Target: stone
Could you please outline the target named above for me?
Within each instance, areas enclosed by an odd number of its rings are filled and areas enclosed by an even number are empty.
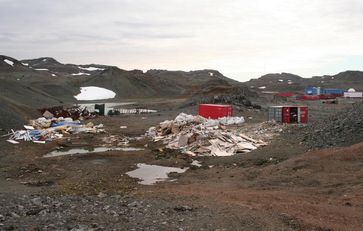
[[[106,194],[102,192],[101,192],[97,195],[99,198],[103,198],[107,197],[107,194]]]

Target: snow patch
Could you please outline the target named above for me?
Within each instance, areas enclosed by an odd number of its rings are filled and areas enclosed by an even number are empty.
[[[25,66],[29,66],[29,64],[27,63],[20,63]]]
[[[13,67],[14,66],[14,62],[10,60],[6,59],[4,59],[4,62]]]
[[[211,72],[210,73],[209,71],[209,75],[212,76],[215,74]]]
[[[284,80],[282,79],[277,80],[280,82],[284,82]]]
[[[90,67],[82,67],[78,66],[79,69],[89,71],[102,71],[106,69],[104,68]]]
[[[41,71],[49,71],[49,69],[43,68],[39,68],[34,70]]]
[[[70,74],[73,76],[87,75],[91,75],[88,73],[78,72],[80,73],[76,73]]]
[[[104,88],[92,86],[87,86],[89,87],[81,87],[80,89],[81,93],[75,96],[74,97],[78,100],[98,100],[114,98],[116,95],[116,93],[110,90]]]
[[[50,74],[54,77],[56,77],[56,75],[54,74]]]
[[[41,61],[45,62],[47,61],[47,60],[46,58]]]
[[[257,87],[260,89],[266,89],[266,86],[260,86],[262,87]]]

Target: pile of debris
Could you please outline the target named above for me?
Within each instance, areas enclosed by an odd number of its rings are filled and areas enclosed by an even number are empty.
[[[265,142],[259,140],[255,140],[245,135],[227,129],[226,125],[240,124],[244,122],[244,117],[227,117],[216,120],[210,119],[206,119],[200,116],[186,115],[188,114],[181,113],[172,121],[166,121],[162,122],[156,127],[152,127],[146,132],[146,136],[152,138],[154,142],[161,141],[170,149],[181,149],[183,153],[193,156],[199,155],[214,156],[230,156],[239,153],[245,153],[255,149],[261,146],[266,146]]]
[[[261,123],[253,124],[249,124],[245,126],[238,128],[238,131],[254,139],[260,139],[266,142],[270,142],[272,140],[278,135],[282,133],[283,131],[291,126],[291,124],[287,124],[279,123],[273,120],[271,121],[266,121]],[[296,126],[303,126],[303,124],[299,124]]]
[[[57,118],[61,117],[66,118],[70,117],[74,120],[82,119],[86,119],[95,117],[95,114],[90,113],[87,109],[87,107],[83,108],[79,106],[66,107],[62,106],[56,106],[52,107],[39,109],[40,113],[46,118]]]
[[[60,139],[66,134],[89,133],[101,133],[105,131],[102,124],[96,126],[91,122],[85,125],[84,125],[78,120],[74,120],[70,117],[64,118],[63,117],[48,119],[44,117],[37,118],[39,119],[29,121],[29,125],[24,125],[25,130],[19,130],[15,131],[13,130],[8,134],[3,137],[9,136],[7,141],[14,144],[18,144],[20,140],[27,141],[31,141],[35,143],[44,143],[47,141],[51,141],[55,139]]]
[[[254,104],[246,97],[244,93],[240,94],[228,94],[224,95],[206,96],[194,97],[193,100],[196,104],[230,104],[236,106],[251,108],[255,109],[259,109],[263,108],[260,105]]]

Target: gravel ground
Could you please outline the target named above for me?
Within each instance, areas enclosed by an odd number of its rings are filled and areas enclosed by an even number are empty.
[[[350,108],[341,111],[327,118],[319,120],[315,122],[306,127],[303,132],[303,140],[306,145],[312,148],[321,148],[339,146],[348,146],[353,144],[358,143],[363,141],[363,103],[356,103]]]
[[[311,129],[322,129],[331,133],[337,123],[344,128],[361,128],[361,123],[357,123],[360,111],[355,110],[349,114],[333,116],[331,121],[323,121],[308,126],[290,125],[282,133],[279,126],[270,127],[279,134],[272,139],[270,145],[251,152],[230,157],[210,157],[198,158],[204,166],[200,168],[192,168],[180,176],[172,176],[178,180],[151,186],[140,186],[135,180],[128,177],[125,173],[135,168],[136,163],[145,163],[179,167],[187,165],[186,160],[177,153],[164,152],[161,156],[156,143],[131,142],[131,147],[145,147],[144,151],[131,153],[113,152],[84,155],[67,156],[51,159],[41,157],[54,149],[61,143],[51,142],[41,146],[27,143],[14,146],[2,140],[0,154],[0,230],[361,230],[362,217],[361,176],[361,145],[352,149],[336,150],[335,156],[343,159],[321,158],[333,152],[329,149],[303,155],[307,149],[301,141],[304,137],[308,145],[316,141],[305,137]],[[108,133],[98,136],[89,135],[73,137],[71,144],[76,145],[91,144],[95,146],[102,144],[104,138],[129,136],[136,137],[144,133],[146,129],[168,118],[174,118],[178,112],[172,110],[156,114],[98,118],[94,123],[103,123]],[[253,124],[246,124],[244,129],[253,133],[267,135],[265,125],[255,130]],[[31,184],[27,182],[52,182],[52,184]],[[120,129],[120,125],[126,125],[128,129]]]
[[[263,219],[256,219],[256,211],[246,209],[240,210],[239,214],[231,214],[235,209],[231,206],[221,206],[216,209],[202,205],[194,204],[189,199],[181,200],[172,200],[165,198],[148,198],[122,197],[118,195],[110,196],[101,193],[97,196],[78,197],[76,196],[65,196],[55,198],[43,195],[16,196],[4,195],[0,195],[0,230],[239,230],[240,228],[246,230],[261,230],[269,224],[269,230],[300,230],[300,223],[284,214],[275,216],[264,212],[258,212]],[[274,224],[275,228],[271,228]]]

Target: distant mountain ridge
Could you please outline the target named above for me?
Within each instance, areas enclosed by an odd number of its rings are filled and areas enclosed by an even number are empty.
[[[150,70],[145,73],[139,70],[133,70],[129,71],[113,66],[94,64],[85,65],[63,64],[50,57],[43,57],[35,59],[18,60],[5,56],[0,56],[0,60],[11,59],[17,66],[10,66],[4,62],[0,62],[0,78],[10,80],[27,81],[27,84],[37,83],[39,88],[42,84],[53,85],[67,85],[68,89],[75,94],[79,91],[79,87],[93,85],[107,88],[116,92],[118,98],[132,98],[174,96],[184,96],[188,94],[194,94],[202,92],[208,94],[206,90],[212,86],[230,88],[245,88],[245,93],[247,88],[241,83],[226,77],[216,70],[203,70],[186,72],[182,71]],[[63,100],[68,97],[56,94],[55,96]],[[53,91],[48,93],[55,93]]]
[[[252,79],[249,81],[243,83],[253,89],[267,91],[289,91],[298,92],[303,91],[305,87],[312,86],[322,87],[329,88],[341,88],[345,89],[354,88],[357,90],[363,91],[363,71],[345,71],[334,75],[315,76],[311,78],[304,78],[300,76],[288,73],[282,73],[268,74],[256,79]]]
[[[80,65],[72,64],[63,64],[50,57],[43,57],[35,59],[18,60],[8,56],[0,55],[0,107],[0,118],[8,118],[0,121],[0,128],[8,128],[14,125],[21,125],[21,118],[26,119],[34,115],[37,108],[53,105],[77,103],[75,97],[80,91],[80,87],[91,86],[103,87],[116,92],[116,98],[112,101],[119,101],[127,99],[164,98],[186,98],[234,94],[242,95],[248,98],[257,97],[256,91],[283,91],[302,92],[306,86],[313,86],[341,88],[347,89],[352,87],[363,91],[363,71],[347,71],[331,76],[318,76],[310,78],[303,78],[297,75],[286,73],[268,74],[256,79],[242,83],[227,77],[216,70],[211,69],[192,71],[173,71],[152,69],[145,72],[138,70],[124,70],[115,66],[95,64]]]
[[[38,108],[53,105],[77,103],[75,97],[80,91],[80,87],[93,86],[102,87],[114,91],[116,95],[115,101],[130,99],[159,98],[188,98],[198,95],[204,95],[228,94],[235,92],[248,96],[255,96],[255,93],[242,83],[228,78],[224,76],[219,72],[215,70],[202,70],[186,72],[182,71],[150,70],[146,72],[139,70],[135,70],[127,71],[114,66],[94,64],[83,65],[69,64],[62,64],[55,59],[50,57],[43,57],[35,59],[17,60],[11,57],[0,55],[0,104],[5,108],[11,108],[4,112],[0,107],[0,116],[9,114],[9,111],[13,111],[12,115],[18,115],[20,111],[24,112],[24,115]],[[4,126],[4,122],[0,127]]]

